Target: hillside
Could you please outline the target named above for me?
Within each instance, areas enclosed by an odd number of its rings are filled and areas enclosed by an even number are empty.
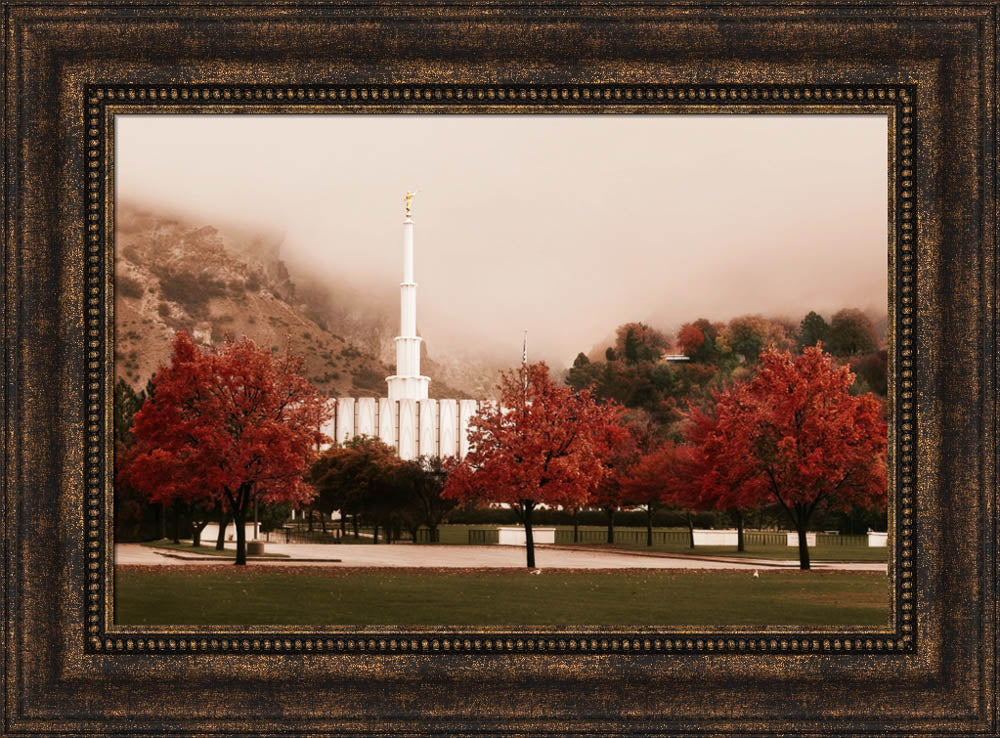
[[[323,392],[332,396],[385,396],[385,377],[393,372],[374,352],[375,345],[364,346],[340,334],[325,315],[297,296],[296,284],[279,258],[280,237],[223,229],[129,204],[120,204],[117,209],[116,250],[116,374],[137,389],[143,387],[159,366],[168,362],[172,338],[176,330],[186,330],[203,345],[218,344],[228,336],[238,339],[246,336],[275,351],[289,350],[305,357],[308,378]],[[462,397],[467,396],[432,375],[431,392],[433,397]],[[386,322],[383,316],[373,314],[358,322],[364,325]]]

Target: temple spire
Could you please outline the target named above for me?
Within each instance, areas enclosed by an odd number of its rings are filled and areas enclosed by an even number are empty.
[[[400,309],[400,334],[395,338],[396,350],[396,374],[387,378],[389,399],[427,399],[430,378],[420,374],[420,351],[422,339],[416,334],[416,283],[414,279],[414,259],[412,201],[415,191],[408,191],[405,196],[405,215],[403,223],[403,280],[400,285],[401,294]]]

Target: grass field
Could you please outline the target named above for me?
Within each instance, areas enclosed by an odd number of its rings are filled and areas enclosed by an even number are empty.
[[[228,566],[119,567],[116,572],[116,622],[120,624],[450,625],[881,625],[888,620],[888,585],[885,573],[762,571],[757,579],[748,572],[680,570],[548,570],[536,576],[525,569],[400,570],[288,567],[271,565],[243,570]]]

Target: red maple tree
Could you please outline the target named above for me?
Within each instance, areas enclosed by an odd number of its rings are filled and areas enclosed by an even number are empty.
[[[620,508],[640,506],[646,511],[647,532],[647,546],[652,546],[652,518],[661,505],[657,496],[638,492],[630,483],[632,473],[642,458],[660,445],[659,428],[643,410],[633,410],[623,413],[620,422],[625,431],[616,442],[606,464],[606,472],[592,494],[590,505],[600,507],[607,517],[607,543],[615,544],[614,515]]]
[[[315,492],[303,480],[318,443],[325,439],[318,430],[329,413],[324,399],[303,376],[303,359],[287,354],[280,358],[246,338],[239,342],[229,342],[215,351],[201,351],[184,331],[176,333],[170,365],[160,369],[153,378],[153,394],[135,415],[133,430],[136,442],[118,473],[152,502],[169,503],[176,501],[228,504],[238,532],[236,565],[246,564],[245,524],[248,505],[255,500],[265,503],[288,502],[299,505],[308,502]]]
[[[804,349],[801,356],[769,349],[761,352],[759,369],[753,378],[718,395],[714,413],[716,426],[699,444],[705,468],[698,481],[704,496],[715,499],[719,507],[749,508],[771,501],[779,503],[798,532],[800,568],[810,568],[806,531],[813,514],[821,504],[848,510],[853,505],[869,508],[884,508],[887,496],[887,428],[883,403],[875,394],[852,395],[849,390],[855,379],[848,367],[834,367],[831,356],[817,346]]]
[[[687,511],[690,545],[693,549],[693,523],[690,510],[698,508],[698,496],[692,482],[696,475],[695,466],[696,449],[690,445],[668,441],[641,456],[622,485],[629,500],[634,504],[643,505],[647,511],[647,545],[652,545],[652,516],[659,507],[675,507]]]
[[[623,409],[612,403],[599,405],[587,390],[577,392],[554,384],[544,363],[538,363],[503,373],[499,385],[500,403],[484,405],[470,422],[469,453],[450,474],[442,497],[464,501],[479,501],[510,504],[525,526],[527,566],[534,569],[535,563],[531,513],[540,505],[574,508],[587,503],[593,490],[605,473],[605,465],[617,440],[624,438],[625,430],[616,423]]]
[[[711,484],[702,484],[702,477],[713,472],[711,459],[707,458],[705,442],[717,431],[718,421],[714,414],[714,408],[700,407],[692,404],[686,414],[685,438],[690,448],[686,466],[685,491],[681,494],[692,510],[726,509],[734,519],[737,527],[737,551],[745,552],[745,541],[744,520],[747,512],[760,506],[764,500],[759,498],[754,505],[737,495],[740,487],[747,478],[729,474],[726,478],[730,485],[729,490],[724,490],[717,476]],[[740,507],[733,504],[739,498],[750,507]],[[717,402],[721,391],[713,391],[712,398]],[[747,474],[755,474],[753,467],[747,467]],[[691,536],[693,548],[693,526]]]

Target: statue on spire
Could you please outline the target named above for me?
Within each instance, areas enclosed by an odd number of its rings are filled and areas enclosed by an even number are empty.
[[[405,216],[407,219],[411,218],[412,212],[412,201],[413,197],[416,193],[416,191],[407,191],[405,195]]]

